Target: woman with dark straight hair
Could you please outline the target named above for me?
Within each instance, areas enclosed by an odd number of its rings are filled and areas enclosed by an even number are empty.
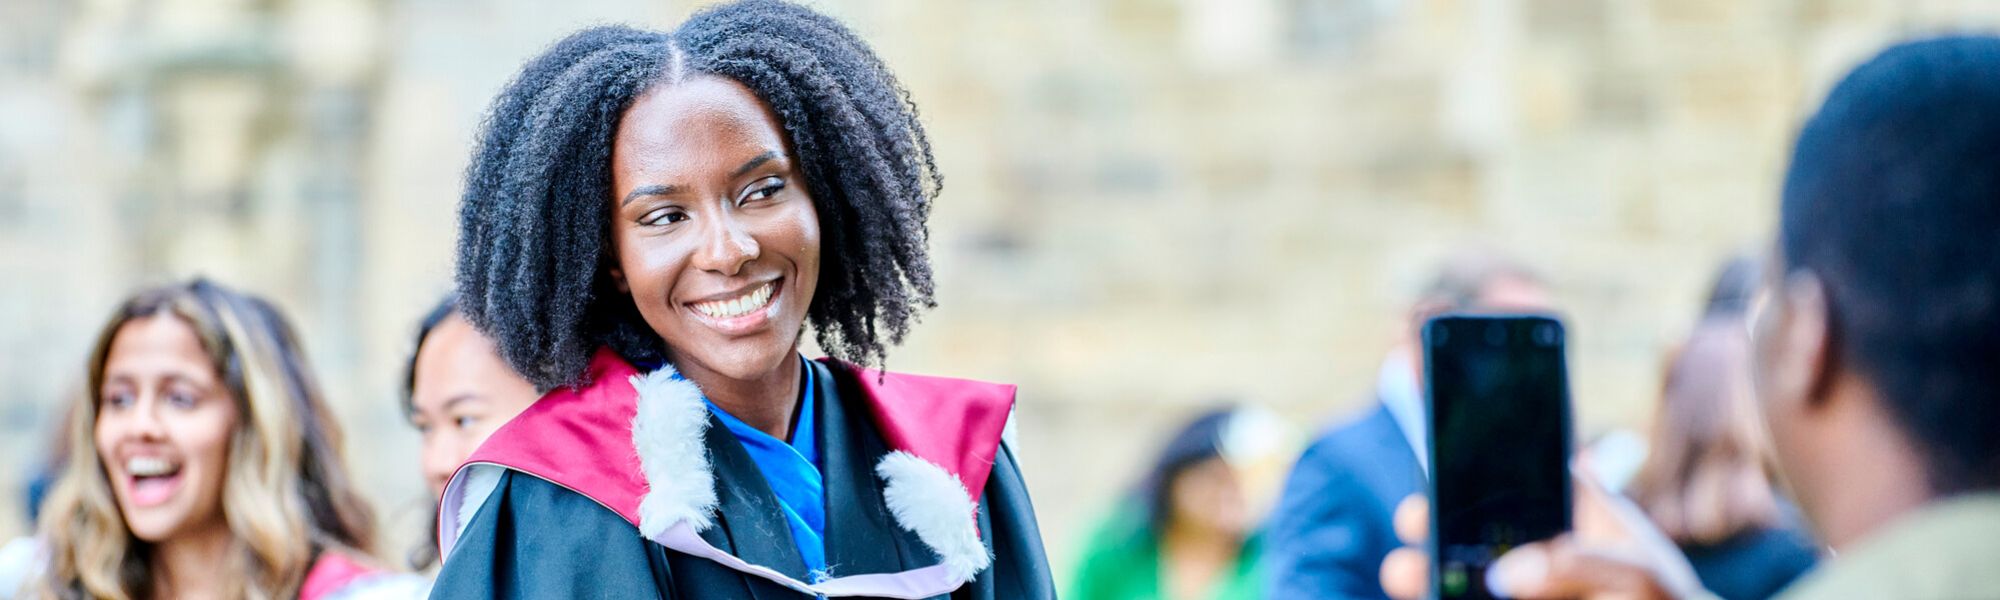
[[[1183,425],[1158,453],[1149,471],[1097,526],[1084,547],[1067,597],[1078,600],[1261,600],[1265,594],[1260,560],[1262,544],[1259,528],[1258,476],[1268,476],[1274,484],[1291,462],[1288,430],[1265,410],[1231,405],[1205,411]]]
[[[458,312],[456,294],[447,294],[420,321],[404,375],[400,407],[423,438],[419,466],[434,505],[455,470],[502,425],[533,404],[539,396],[533,385],[512,371],[498,355],[492,341],[475,330]],[[425,541],[407,555],[410,568],[425,572],[438,565],[436,523],[433,519]]]
[[[487,440],[447,484],[441,506],[439,598],[785,598],[842,597],[1033,599],[1054,597],[1031,504],[1004,432],[1011,418],[1014,386],[880,371],[886,352],[934,301],[926,219],[940,186],[929,144],[906,92],[864,42],[835,20],[792,3],[748,0],[706,8],[669,33],[602,26],[577,32],[530,61],[493,103],[468,174],[457,249],[460,310],[544,396]],[[799,351],[808,327],[830,359],[808,360]]]

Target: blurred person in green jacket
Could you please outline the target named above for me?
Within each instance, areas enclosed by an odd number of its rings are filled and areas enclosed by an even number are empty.
[[[1076,600],[1254,600],[1261,597],[1258,524],[1288,466],[1290,432],[1281,422],[1259,409],[1229,406],[1200,413],[1170,438],[1147,474],[1095,528],[1087,542],[1066,597]]]

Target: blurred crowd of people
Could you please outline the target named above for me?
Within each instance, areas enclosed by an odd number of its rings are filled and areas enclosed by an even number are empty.
[[[1256,413],[1241,408],[1200,414],[1172,436],[1129,500],[1112,508],[1086,544],[1070,597],[1091,599],[1386,598],[1378,570],[1391,551],[1403,545],[1393,530],[1393,512],[1405,498],[1424,491],[1428,443],[1417,332],[1429,317],[1447,313],[1560,313],[1555,296],[1535,270],[1486,248],[1448,257],[1413,304],[1403,338],[1386,354],[1376,385],[1361,411],[1322,432],[1294,461],[1276,506],[1255,504],[1253,488],[1222,454],[1224,424]],[[1723,265],[1697,324],[1666,358],[1662,388],[1641,466],[1628,485],[1616,481],[1690,560],[1707,590],[1728,600],[1771,598],[1816,563],[1819,547],[1782,491],[1768,434],[1750,390],[1746,312],[1759,284],[1759,260],[1745,255]]]
[[[1575,533],[1512,549],[1496,561],[1481,587],[1508,598],[2000,598],[2000,428],[1993,366],[2000,355],[2000,194],[2000,87],[1990,75],[2000,69],[2000,38],[1963,37],[1917,41],[1894,46],[1847,75],[1803,128],[1786,179],[1775,242],[1768,252],[1722,264],[1700,319],[1664,360],[1661,393],[1643,450],[1616,432],[1578,452]],[[1535,271],[1482,251],[1448,260],[1414,305],[1405,341],[1391,350],[1364,410],[1318,435],[1295,464],[1276,510],[1262,526],[1232,538],[1268,598],[1416,598],[1430,586],[1424,482],[1429,471],[1417,326],[1439,312],[1560,312]],[[1085,567],[1077,598],[1232,598],[1233,579],[1164,573],[1152,584],[1111,591],[1094,585]],[[1172,548],[1133,545],[1092,551],[1085,565],[1141,547],[1174,565]],[[1177,535],[1171,526],[1155,526],[1153,542]]]
[[[1696,325],[1664,356],[1660,392],[1642,451],[1612,443],[1582,445],[1576,534],[1515,549],[1493,567],[1488,587],[1522,597],[1724,598],[2000,598],[2000,403],[1994,393],[2000,344],[2000,38],[1958,37],[1899,44],[1862,66],[1834,89],[1797,139],[1771,250],[1722,264]],[[423,448],[415,469],[444,509],[418,547],[386,550],[342,460],[343,438],[285,313],[256,294],[200,278],[133,292],[105,323],[79,372],[90,393],[69,406],[46,470],[27,490],[36,534],[0,549],[0,597],[408,598],[426,596],[440,570],[474,595],[517,596],[567,583],[613,594],[587,567],[561,567],[557,583],[518,582],[506,570],[536,569],[491,546],[534,549],[540,489],[516,479],[465,483],[464,464],[505,460],[483,444],[517,416],[599,394],[604,381],[566,386],[580,373],[611,373],[589,345],[540,371],[516,367],[577,341],[506,320],[536,318],[494,298],[515,290],[474,276],[480,296],[443,298],[417,325],[400,403]],[[1449,257],[1410,306],[1400,340],[1384,353],[1374,389],[1334,391],[1363,397],[1362,409],[1295,446],[1287,424],[1250,404],[1227,403],[1196,415],[1165,440],[1143,474],[1086,535],[1065,595],[1088,600],[1416,597],[1427,584],[1420,511],[1430,462],[1419,329],[1431,317],[1454,312],[1561,313],[1560,295],[1537,270],[1485,249]],[[800,399],[774,418],[727,403],[716,386],[694,411],[715,417],[704,444],[739,443],[746,453],[712,473],[759,473],[768,484],[708,493],[706,509],[724,521],[763,511],[759,527],[787,566],[730,566],[799,594],[835,589],[851,557],[828,532],[851,525],[828,511],[858,510],[900,545],[887,516],[933,551],[955,580],[991,597],[1053,596],[1034,523],[994,419],[983,472],[949,471],[960,496],[1000,495],[1004,505],[973,504],[972,556],[907,517],[891,459],[879,464],[888,500],[856,509],[838,496],[850,398],[890,396],[893,378],[788,358],[802,324],[792,322],[790,346],[774,346],[783,396]],[[725,375],[758,346],[712,360],[669,342],[695,338],[644,305],[609,318],[545,297],[579,331],[604,332],[613,350],[635,326],[660,333],[639,346],[628,391],[662,367],[675,383]],[[806,320],[811,284],[686,305],[723,328],[778,293]],[[721,10],[716,31],[822,22],[755,1]],[[679,105],[669,93],[634,101],[670,124],[752,90],[731,83]],[[538,62],[580,57],[591,43],[627,52],[645,33],[606,29],[568,40]],[[878,341],[873,304],[851,322],[810,313],[834,344]],[[651,569],[666,591],[719,578],[662,555],[621,568]],[[893,439],[918,420],[877,418],[886,443],[856,442],[864,458],[923,450],[925,442]],[[604,294],[651,284],[643,258],[612,267]],[[641,466],[650,485],[658,456],[641,444],[637,456],[558,456],[553,460]],[[875,242],[827,236],[826,269],[847,268],[839,253],[881,252]],[[675,539],[673,552],[713,543],[644,524],[645,516],[624,515],[651,540]],[[653,410],[642,404],[612,427],[635,438]],[[737,528],[717,562],[756,553]],[[595,231],[562,243],[647,244],[642,232],[611,242]],[[468,226],[516,223],[510,210],[467,218]],[[852,270],[842,303],[872,293]],[[896,585],[932,585],[931,572],[912,567]],[[630,190],[624,199],[676,193],[672,185]],[[752,191],[744,202],[785,194],[782,182]],[[753,152],[742,173],[786,158]],[[544,414],[527,427],[579,426]],[[705,245],[690,260],[727,262]],[[763,109],[751,119],[810,118]],[[495,113],[527,110],[503,95]],[[510,141],[487,138],[487,151],[506,151]],[[538,243],[527,229],[510,243]]]

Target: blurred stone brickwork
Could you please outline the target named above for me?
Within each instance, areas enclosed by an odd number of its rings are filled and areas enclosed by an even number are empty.
[[[1122,488],[1176,419],[1221,397],[1266,404],[1309,432],[1359,405],[1429,263],[1466,240],[1505,249],[1539,266],[1557,286],[1571,321],[1576,396],[1585,432],[1642,424],[1657,386],[1660,353],[1691,320],[1711,270],[1726,255],[1765,243],[1789,134],[1830,79],[1884,43],[1903,36],[2000,25],[2000,4],[1852,0],[821,0],[883,53],[924,110],[947,183],[933,217],[941,303],[889,364],[893,368],[1021,383],[1021,451],[1055,560],[1064,566],[1088,519]],[[202,272],[274,297],[296,317],[348,432],[350,461],[402,539],[415,539],[424,503],[414,466],[416,441],[395,406],[412,321],[448,286],[455,202],[474,127],[491,96],[524,58],[580,25],[605,21],[671,27],[691,6],[638,0],[6,0],[0,6],[0,324],[0,537],[24,532],[19,487],[39,460],[60,405],[79,392],[85,348],[117,298],[136,286]]]

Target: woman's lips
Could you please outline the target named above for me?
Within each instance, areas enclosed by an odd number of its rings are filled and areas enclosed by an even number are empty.
[[[181,486],[183,469],[179,465],[157,458],[139,457],[127,460],[125,466],[129,499],[135,507],[141,508],[159,505],[171,499]]]
[[[740,335],[752,332],[766,325],[775,315],[782,290],[783,279],[781,278],[749,290],[735,297],[717,300],[691,303],[685,305],[698,321],[726,335]]]
[[[162,504],[171,499],[180,487],[181,479],[179,474],[169,476],[139,477],[132,478],[130,497],[135,507],[149,507]]]

